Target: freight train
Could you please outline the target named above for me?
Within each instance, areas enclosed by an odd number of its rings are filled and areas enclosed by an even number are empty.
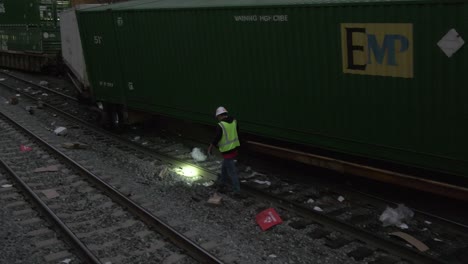
[[[134,110],[212,125],[215,108],[221,104],[236,114],[245,132],[373,160],[383,160],[412,167],[447,173],[462,178],[468,177],[468,50],[463,39],[468,39],[468,2],[459,0],[339,0],[309,0],[299,1],[275,0],[253,1],[138,0],[112,5],[82,9],[76,12],[85,64],[80,64],[77,71],[87,74],[93,100],[114,113],[115,123],[125,117],[128,111]]]
[[[56,66],[59,59],[61,42],[59,28],[58,13],[65,9],[70,7],[70,1],[66,0],[0,0],[0,67],[4,67],[36,72],[48,70],[46,69]]]
[[[61,41],[59,25],[59,13],[73,6],[92,3],[110,3],[119,1],[103,0],[0,0],[0,67],[36,72],[48,72],[52,70],[56,71],[61,68]]]

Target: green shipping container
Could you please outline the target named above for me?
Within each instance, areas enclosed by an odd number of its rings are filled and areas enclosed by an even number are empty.
[[[0,27],[0,51],[13,52],[35,53],[40,54],[57,54],[60,50],[60,33],[58,28],[35,27],[17,26],[12,26],[8,27]]]
[[[54,26],[58,25],[58,13],[65,9],[70,7],[70,0],[0,0],[0,26],[25,25],[43,25]]]
[[[214,109],[222,104],[239,119],[243,130],[260,135],[366,157],[455,174],[468,177],[468,51],[463,39],[468,39],[468,1],[426,0],[341,0],[304,0],[299,3],[283,0],[245,1],[145,0],[124,3],[79,11],[78,16],[83,47],[90,80],[97,100],[121,104],[136,109],[204,123],[214,123]]]

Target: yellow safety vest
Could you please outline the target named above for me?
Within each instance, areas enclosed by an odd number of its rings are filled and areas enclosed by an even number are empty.
[[[220,152],[226,152],[231,150],[241,145],[240,144],[238,137],[237,130],[237,121],[235,120],[231,123],[229,123],[222,121],[218,123],[220,126],[222,130],[222,137],[220,141],[218,143],[218,147]]]

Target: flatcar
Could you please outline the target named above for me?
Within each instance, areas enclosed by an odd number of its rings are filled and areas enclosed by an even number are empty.
[[[276,0],[254,1],[137,0],[129,2],[80,10],[77,15],[85,61],[94,100],[115,112],[116,119],[126,116],[125,111],[136,110],[206,124],[213,123],[213,110],[221,104],[236,113],[244,131],[254,134],[346,154],[445,173],[466,178],[468,174],[468,90],[468,52],[464,39],[468,39],[468,2],[459,0],[312,0],[296,1]]]

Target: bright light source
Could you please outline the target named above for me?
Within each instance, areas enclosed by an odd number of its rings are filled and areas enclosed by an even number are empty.
[[[198,175],[198,170],[195,168],[190,166],[186,166],[181,169],[181,174],[184,176],[189,177],[193,177]]]

